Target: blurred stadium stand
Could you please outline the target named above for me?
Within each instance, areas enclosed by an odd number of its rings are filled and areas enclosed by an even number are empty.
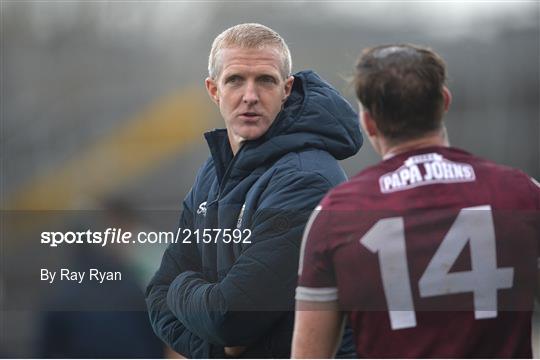
[[[197,166],[208,155],[201,132],[222,125],[218,113],[206,96],[203,84],[207,55],[213,37],[227,26],[243,21],[258,21],[276,28],[289,42],[293,55],[294,69],[314,68],[353,100],[352,90],[346,82],[360,48],[380,43],[411,42],[432,46],[448,61],[454,103],[447,120],[452,143],[497,161],[520,168],[536,178],[540,177],[539,108],[539,3],[469,5],[401,3],[383,5],[353,3],[333,6],[329,3],[259,3],[255,5],[210,3],[148,3],[128,4],[100,2],[8,2],[2,4],[3,102],[2,125],[3,181],[2,196],[4,209],[92,209],[92,199],[108,193],[124,193],[142,208],[176,208],[192,182]],[[343,162],[350,175],[378,159],[368,145],[356,157]]]

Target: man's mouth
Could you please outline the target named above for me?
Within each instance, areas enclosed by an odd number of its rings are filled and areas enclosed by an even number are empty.
[[[242,117],[245,119],[249,120],[253,120],[261,116],[259,113],[253,112],[244,112],[246,113],[242,113],[241,116]]]

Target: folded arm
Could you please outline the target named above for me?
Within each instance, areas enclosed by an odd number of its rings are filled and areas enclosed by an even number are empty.
[[[299,248],[303,230],[310,213],[330,186],[325,179],[315,174],[304,174],[299,173],[278,179],[265,191],[268,195],[261,196],[260,207],[255,213],[251,222],[252,244],[243,251],[222,281],[214,283],[208,282],[199,271],[186,271],[176,277],[169,288],[167,299],[168,305],[172,312],[192,333],[215,344],[226,346],[248,346],[259,340],[285,313],[294,309],[294,292],[296,285]]]
[[[224,357],[223,348],[215,346],[188,330],[180,320],[172,313],[167,304],[167,296],[171,284],[177,275],[187,271],[200,270],[201,266],[197,248],[187,244],[171,244],[165,251],[160,267],[149,284],[146,291],[146,300],[150,321],[154,331],[159,338],[177,352],[187,357],[201,358],[218,357]],[[183,228],[192,228],[192,213],[185,203],[179,226]]]

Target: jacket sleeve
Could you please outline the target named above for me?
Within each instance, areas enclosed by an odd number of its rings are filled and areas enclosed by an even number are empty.
[[[300,244],[303,230],[311,212],[332,185],[319,174],[296,171],[271,181],[261,196],[258,209],[255,210],[251,223],[252,243],[245,248],[223,280],[217,283],[211,283],[205,280],[201,273],[195,270],[183,272],[175,278],[168,290],[167,302],[172,312],[192,333],[213,343],[225,346],[250,345],[261,339],[286,312],[294,310],[294,294],[297,278],[297,270]]]
[[[170,285],[177,275],[189,270],[200,270],[201,267],[197,247],[186,244],[170,244],[164,253],[160,267],[148,285],[146,292],[146,300],[150,321],[154,331],[159,338],[177,352],[185,356],[195,358],[224,357],[223,349],[212,345],[191,332],[183,324],[169,309],[166,300]],[[192,215],[191,210],[184,201],[184,206],[179,227],[184,228],[192,228]]]

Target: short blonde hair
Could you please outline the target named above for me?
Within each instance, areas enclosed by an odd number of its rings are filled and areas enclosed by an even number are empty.
[[[271,47],[276,49],[280,53],[282,60],[281,73],[284,80],[291,74],[292,66],[290,51],[284,40],[278,33],[266,26],[256,23],[246,23],[231,27],[224,31],[215,38],[212,45],[209,57],[208,66],[208,73],[210,78],[215,79],[220,75],[221,70],[220,57],[220,53],[222,49],[236,47],[252,49],[258,49],[266,47]]]

